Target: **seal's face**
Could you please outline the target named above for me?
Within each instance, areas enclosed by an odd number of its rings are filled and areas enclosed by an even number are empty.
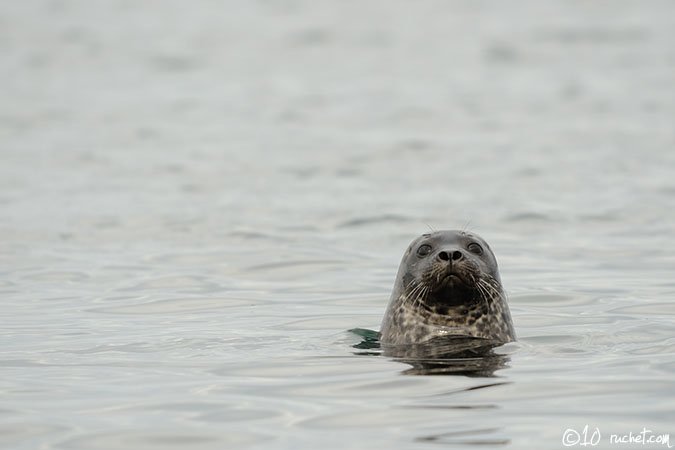
[[[481,302],[500,282],[496,259],[487,243],[478,236],[459,231],[445,231],[422,235],[411,243],[402,261],[399,276],[403,284],[400,287],[407,297],[417,299],[421,306],[445,315],[450,307],[465,306],[473,306]]]

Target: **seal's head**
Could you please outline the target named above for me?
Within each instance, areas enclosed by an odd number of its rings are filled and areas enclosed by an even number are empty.
[[[406,296],[419,302],[420,307],[441,314],[447,314],[451,307],[471,306],[479,303],[500,284],[496,260],[488,244],[478,236],[456,231],[446,231],[423,235],[415,240],[409,247],[400,266],[399,277],[402,284],[400,287]]]
[[[495,256],[486,241],[477,235],[461,231],[451,230],[434,232],[420,236],[411,243],[402,259],[389,306],[382,323],[381,340],[384,344],[421,343],[438,336],[464,336],[489,339],[501,342],[507,342],[516,339],[502,287]]]

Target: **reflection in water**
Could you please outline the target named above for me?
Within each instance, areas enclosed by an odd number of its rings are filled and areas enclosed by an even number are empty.
[[[381,344],[379,340],[380,334],[376,331],[364,329],[352,329],[351,332],[363,339],[352,347],[362,350],[357,355],[381,355],[390,357],[397,361],[407,363],[412,367],[401,372],[405,375],[462,375],[470,377],[494,377],[497,370],[508,367],[509,356],[495,353],[493,349],[503,344],[501,342],[465,336],[448,336],[435,338],[424,344],[390,346]],[[449,445],[474,445],[499,447],[511,444],[511,439],[502,434],[502,428],[469,428],[417,436],[415,442],[431,442]],[[409,408],[454,410],[497,409],[497,404],[467,405],[448,404],[434,405],[408,405]],[[511,383],[506,381],[483,383],[460,388],[461,391],[470,391],[495,387]]]
[[[498,341],[472,337],[456,336],[437,337],[423,344],[393,345],[382,346],[379,341],[379,333],[373,330],[361,329],[352,329],[351,332],[363,339],[352,347],[362,350],[356,355],[383,355],[408,364],[413,367],[402,372],[407,375],[462,375],[474,377],[492,377],[497,370],[508,367],[509,356],[495,353],[493,349],[504,344]]]

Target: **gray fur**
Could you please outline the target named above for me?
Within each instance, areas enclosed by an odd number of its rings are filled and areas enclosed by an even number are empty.
[[[382,345],[421,344],[434,338],[460,336],[487,339],[493,342],[506,343],[516,339],[510,313],[500,279],[496,260],[488,244],[479,236],[461,231],[451,230],[434,232],[420,236],[411,243],[402,259],[390,301],[381,326],[381,341]],[[428,245],[432,248],[427,255],[418,254],[418,248]],[[482,250],[480,255],[477,250],[476,243]]]

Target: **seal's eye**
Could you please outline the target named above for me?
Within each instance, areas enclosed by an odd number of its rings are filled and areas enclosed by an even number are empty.
[[[424,244],[420,246],[417,251],[417,255],[421,257],[428,255],[431,251],[432,249],[431,245],[425,244]]]
[[[472,242],[467,247],[469,251],[477,255],[482,255],[483,253],[483,249],[478,243]]]

